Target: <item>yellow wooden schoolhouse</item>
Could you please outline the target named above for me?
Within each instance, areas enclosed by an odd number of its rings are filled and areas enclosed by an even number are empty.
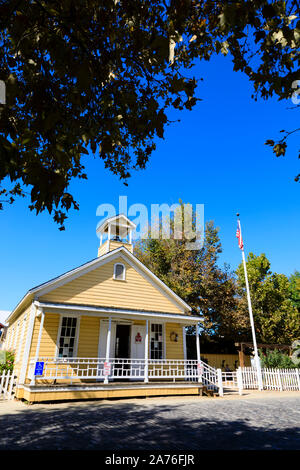
[[[100,241],[98,257],[51,280],[29,290],[8,317],[4,348],[15,352],[16,397],[33,402],[53,400],[188,394],[199,394],[201,387],[201,369],[199,335],[195,336],[197,360],[187,360],[185,337],[186,326],[197,325],[201,317],[191,315],[191,308],[165,284],[133,255],[132,234],[135,226],[124,214],[106,220],[98,229]]]

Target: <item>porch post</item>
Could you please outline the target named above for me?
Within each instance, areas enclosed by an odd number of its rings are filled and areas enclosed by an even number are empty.
[[[22,384],[25,383],[26,375],[29,359],[30,348],[33,334],[34,326],[36,315],[36,307],[34,303],[32,301],[31,308],[28,323],[28,330],[26,336],[25,345],[20,373],[18,381],[18,384]]]
[[[109,362],[110,351],[111,333],[111,317],[109,317],[109,322],[107,335],[106,352],[106,357],[105,361],[107,365]],[[104,383],[107,384],[108,382],[108,375],[105,375]]]
[[[224,392],[223,391],[222,374],[222,370],[221,369],[217,369],[217,376],[218,390],[219,396],[223,396]]]
[[[39,330],[38,340],[37,343],[35,356],[34,367],[39,357],[39,353],[41,340],[42,333],[44,322],[45,314],[43,310],[41,312],[41,320]],[[31,379],[30,385],[35,385],[35,376],[33,372],[33,375]]]
[[[144,382],[147,383],[149,382],[148,373],[148,365],[149,353],[148,355],[149,347],[149,334],[148,329],[149,321],[147,318],[146,322],[146,326],[145,345],[145,358],[144,377]]]
[[[200,346],[199,329],[199,323],[197,323],[196,326],[196,340],[197,358],[198,378],[198,382],[201,382],[202,380],[202,375],[200,372],[201,359],[200,352]]]
[[[242,369],[243,368],[239,367],[236,372],[237,374],[237,381],[239,393],[239,395],[242,395],[243,385],[243,380]]]
[[[194,372],[192,372],[190,367],[188,367],[187,355],[186,342],[186,327],[184,326],[182,327],[183,343],[183,347],[184,365],[184,380],[189,380],[189,375]]]

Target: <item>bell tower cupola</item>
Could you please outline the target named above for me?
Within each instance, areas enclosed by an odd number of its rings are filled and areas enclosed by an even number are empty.
[[[132,237],[133,232],[137,226],[133,222],[128,219],[124,214],[121,214],[116,216],[109,218],[99,225],[96,231],[100,239],[100,246],[98,250],[98,257],[99,257],[122,246],[126,247],[131,253],[133,252]]]

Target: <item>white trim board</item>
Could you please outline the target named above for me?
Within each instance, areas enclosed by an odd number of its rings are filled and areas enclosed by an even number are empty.
[[[65,314],[65,311],[70,311],[77,314],[84,314],[94,316],[98,316],[102,315],[109,316],[113,318],[119,318],[125,316],[131,319],[141,319],[141,317],[147,319],[153,318],[168,321],[172,320],[176,323],[196,324],[203,319],[195,316],[160,312],[142,311],[135,311],[123,309],[115,309],[107,307],[88,306],[80,305],[55,303],[40,302],[36,301],[34,305],[46,309],[48,314],[52,309],[56,313]]]

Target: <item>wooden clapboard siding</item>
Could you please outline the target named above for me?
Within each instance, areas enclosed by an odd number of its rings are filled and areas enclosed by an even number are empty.
[[[166,359],[184,359],[183,342],[183,334],[182,325],[175,323],[167,323],[165,324],[166,346]],[[175,341],[171,341],[170,336],[172,332],[174,332],[178,334],[178,340],[176,343]]]
[[[20,355],[20,361],[18,362],[22,362],[24,352],[25,348],[26,340],[29,328],[30,318],[31,309],[31,305],[25,310],[24,315],[26,314],[26,321],[25,325],[24,334],[21,346]]]
[[[133,253],[133,245],[128,243],[119,242],[110,240],[109,245],[107,240],[99,247],[98,252],[98,257],[102,256],[108,252],[108,251],[112,251],[120,247],[120,246],[124,246],[126,249],[132,253]]]
[[[156,287],[147,280],[132,267],[121,258],[117,259],[89,272],[46,294],[39,299],[43,301],[69,303],[101,306],[142,310],[176,313],[185,313],[178,306]],[[114,264],[118,262],[123,263],[126,268],[126,281],[113,280],[113,276]]]
[[[16,329],[19,322],[18,333],[15,350],[14,372],[18,377],[22,362],[23,354],[25,346],[26,338],[28,327],[31,306],[29,306],[17,317],[13,324]],[[24,320],[26,316],[25,327],[24,326]]]
[[[144,320],[134,320],[133,323],[135,325],[141,325],[145,326],[146,325],[146,321]]]
[[[56,344],[58,332],[60,315],[58,314],[49,314],[45,313],[45,317],[41,340],[39,353],[39,357],[54,357],[56,353]],[[35,318],[35,322],[31,344],[30,353],[30,359],[35,357],[41,319],[41,316]]]
[[[15,352],[17,351],[20,339],[20,331],[22,323],[23,317],[24,319],[24,314],[16,320],[14,325],[15,329],[14,336],[12,343],[12,350],[13,348]]]
[[[79,324],[77,357],[98,357],[99,339],[101,321],[104,317],[100,317],[81,315]],[[60,315],[45,313],[45,317],[41,340],[39,357],[54,357],[56,354],[56,345],[59,329],[59,319]],[[182,325],[175,323],[165,323],[165,330],[166,354],[166,359],[184,359],[183,342],[183,336]],[[31,359],[35,357],[40,325],[41,317],[36,317],[31,345],[30,354]],[[178,342],[171,341],[170,336],[172,332],[178,333]],[[132,325],[145,325],[145,320],[133,320]],[[150,340],[149,342],[149,355],[150,353]],[[149,335],[150,333],[150,324],[149,326]]]
[[[100,330],[100,318],[96,317],[82,316],[80,320],[80,327],[78,344],[78,348],[77,357],[98,357],[99,334]]]
[[[41,317],[35,317],[33,330],[32,335],[31,343],[30,348],[29,358],[33,358],[35,357],[37,344],[39,331],[40,325]]]
[[[216,368],[222,368],[222,362],[225,360],[224,365],[228,364],[228,365],[231,370],[235,370],[235,365],[236,363],[238,368],[239,366],[239,358],[238,354],[214,354],[208,353],[208,354],[201,352],[201,359],[205,359],[207,360],[209,365]],[[251,364],[250,358],[249,356],[245,356],[245,366],[250,366]]]
[[[129,251],[132,253],[133,251],[133,246],[132,244],[120,242],[111,240],[109,246],[109,251],[112,251],[120,247],[120,246],[124,246]]]
[[[78,345],[78,350],[77,357],[98,357],[99,343],[99,339],[101,324],[101,320],[106,319],[103,317],[81,316],[80,323],[80,327]],[[145,325],[145,320],[134,320],[132,324],[137,325]]]

